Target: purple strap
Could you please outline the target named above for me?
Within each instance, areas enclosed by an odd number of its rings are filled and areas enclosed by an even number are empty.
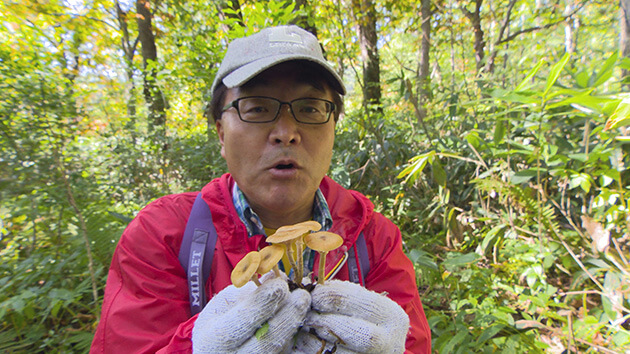
[[[217,239],[217,232],[214,226],[210,209],[199,193],[196,198],[189,216],[179,252],[179,259],[180,263],[187,274],[191,315],[193,316],[201,311],[207,302],[205,291],[205,282],[209,277]],[[370,268],[366,241],[362,231],[354,244],[348,252],[349,256],[348,262],[349,280],[365,287],[365,280]]]
[[[349,280],[352,282],[357,283],[365,287],[365,280],[370,268],[368,255],[366,241],[363,232],[361,232],[355,243],[348,252],[349,258],[348,263],[347,261],[349,276]]]
[[[196,198],[189,217],[184,234],[179,254],[179,260],[187,275],[191,315],[201,312],[207,301],[205,291],[205,282],[209,278],[217,237],[217,233],[213,224],[211,212],[208,206],[199,193]]]

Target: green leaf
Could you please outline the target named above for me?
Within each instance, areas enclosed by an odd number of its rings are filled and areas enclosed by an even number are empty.
[[[570,177],[569,185],[569,189],[574,189],[578,187],[578,186],[582,188],[585,192],[589,192],[590,191],[591,183],[591,179],[589,175],[583,173],[580,173],[576,174],[572,174]]]
[[[630,97],[625,97],[619,104],[612,115],[611,115],[606,123],[605,128],[607,130],[616,128],[622,126],[630,125]]]
[[[410,161],[412,163],[397,175],[398,180],[407,176],[404,183],[413,183],[417,179],[419,175],[424,169],[429,159],[434,157],[435,153],[434,151],[429,151],[427,153],[413,157]]]
[[[496,124],[494,131],[493,140],[495,144],[499,144],[503,139],[505,135],[506,130],[505,123],[501,121],[497,121]]]
[[[587,162],[588,158],[588,155],[584,153],[578,153],[574,154],[568,154],[568,157],[574,160],[579,161],[584,163]]]
[[[440,352],[445,354],[453,352],[455,348],[459,346],[462,342],[463,343],[468,336],[468,332],[462,330],[458,332],[455,336],[450,339]]]
[[[510,102],[516,103],[527,104],[534,104],[539,102],[536,93],[531,91],[520,91],[518,92],[502,90],[503,89],[495,89],[490,92],[492,97]]]
[[[256,339],[260,340],[268,331],[269,329],[269,324],[270,323],[266,322],[256,331],[255,335]]]
[[[535,74],[539,71],[542,66],[544,62],[544,59],[540,59],[536,66],[530,70],[530,71],[517,87],[513,90],[516,91],[522,91],[527,85],[531,84],[531,80]]]
[[[506,327],[506,326],[502,324],[499,324],[486,328],[479,337],[474,346],[476,348],[478,348],[490,339],[492,338],[502,330]]]
[[[435,270],[439,270],[439,268],[431,256],[426,252],[420,249],[412,249],[408,256],[411,261],[415,264],[417,264],[423,267]]]
[[[528,181],[537,176],[537,170],[533,168],[529,169],[523,170],[517,172],[512,175],[511,182],[513,184],[520,184],[528,182]]]
[[[438,158],[434,158],[431,164],[432,166],[432,170],[434,179],[437,184],[443,187],[447,186],[446,185],[447,178],[446,173],[441,163]]]
[[[596,76],[594,82],[590,87],[596,87],[606,82],[612,77],[614,68],[618,58],[618,52],[616,51],[607,59]]]
[[[501,224],[494,227],[485,235],[483,240],[480,246],[481,253],[482,255],[486,253],[489,247],[496,238],[499,233],[499,231],[503,230],[506,226],[505,224]]]
[[[567,63],[570,57],[570,55],[567,51],[564,56],[560,60],[560,61],[553,65],[548,76],[545,89],[543,93],[543,97],[546,97],[552,87],[558,79],[561,72]]]
[[[574,77],[579,87],[585,88],[589,86],[589,77],[586,71],[584,70],[579,71]]]
[[[456,267],[463,266],[476,262],[481,256],[476,253],[473,252],[458,256],[454,258],[450,258],[444,261],[442,264],[447,267]]]

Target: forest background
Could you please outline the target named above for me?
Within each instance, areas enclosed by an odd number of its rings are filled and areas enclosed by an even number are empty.
[[[338,126],[331,176],[343,185],[363,192],[402,229],[405,250],[416,266],[418,284],[432,332],[434,352],[630,352],[629,156],[630,88],[630,1],[560,0],[323,0],[319,1],[41,0],[4,0],[0,5],[0,276],[0,352],[87,352],[98,320],[107,271],[114,247],[124,227],[143,205],[164,194],[196,190],[226,171],[214,131],[203,113],[209,87],[229,40],[271,25],[296,23],[317,34],[329,60],[347,82],[346,111]]]

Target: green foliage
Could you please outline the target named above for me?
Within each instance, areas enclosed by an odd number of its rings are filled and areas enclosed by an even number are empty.
[[[240,1],[240,11],[230,10],[228,2],[167,1],[151,2],[158,60],[150,65],[158,72],[155,80],[168,104],[164,134],[155,137],[142,93],[140,47],[135,47],[131,58],[123,57],[123,46],[132,46],[138,33],[134,3],[121,3],[122,18],[110,1],[1,3],[0,98],[0,352],[87,352],[98,319],[106,275],[114,247],[125,225],[143,205],[164,194],[195,190],[227,170],[219,151],[218,141],[203,113],[210,86],[228,40],[271,25],[292,23],[303,15],[316,28],[328,59],[345,78],[349,93],[345,100],[346,113],[338,124],[331,176],[343,185],[361,191],[374,201],[376,209],[395,221],[403,233],[405,250],[416,267],[418,284],[433,335],[433,349],[439,353],[472,352],[621,351],[630,346],[629,245],[628,134],[630,103],[622,70],[630,70],[630,60],[617,55],[616,3],[585,1],[571,9],[558,2],[521,0],[511,9],[508,1],[485,2],[481,12],[486,54],[478,69],[473,44],[474,34],[459,2],[433,3],[431,22],[431,78],[418,88],[421,33],[420,1],[376,1],[383,110],[367,113],[362,104],[361,44],[354,29],[358,26],[352,3],[323,0],[298,7],[294,1]],[[576,47],[569,56],[566,33],[572,32]],[[498,37],[509,8],[511,12],[508,31]],[[129,42],[124,44],[123,22],[127,27]]]
[[[565,55],[549,68],[547,74],[540,75],[546,63],[541,60],[514,90],[491,89],[488,102],[475,102],[477,109],[485,110],[504,128],[478,129],[464,135],[473,156],[431,151],[413,158],[399,176],[406,183],[413,183],[423,177],[423,169],[438,156],[448,158],[445,168],[449,177],[445,187],[456,192],[459,188],[449,172],[465,158],[480,167],[468,182],[476,184],[477,194],[470,195],[468,206],[461,208],[455,222],[446,225],[457,240],[449,246],[458,252],[448,252],[437,270],[427,266],[427,260],[418,263],[422,277],[442,278],[438,294],[427,294],[430,304],[442,297],[451,299],[447,308],[429,315],[435,335],[434,348],[441,352],[456,352],[510,350],[533,352],[541,352],[557,345],[552,339],[561,338],[561,343],[585,349],[614,334],[620,340],[606,343],[609,348],[622,348],[628,344],[628,330],[618,325],[626,322],[630,306],[630,299],[626,293],[630,266],[620,245],[628,233],[627,187],[628,181],[622,161],[628,161],[627,150],[616,132],[604,128],[615,126],[616,113],[625,108],[615,94],[597,91],[611,76],[617,56],[613,54],[599,70],[594,70],[590,81],[580,81],[569,55]]]

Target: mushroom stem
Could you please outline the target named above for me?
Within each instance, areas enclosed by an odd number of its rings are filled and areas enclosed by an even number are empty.
[[[324,251],[325,252],[319,252],[320,256],[319,264],[318,279],[318,284],[324,285],[325,275],[325,267],[326,257],[328,252]]]
[[[309,234],[305,239],[307,246],[312,249],[318,252],[320,256],[318,276],[318,284],[324,284],[325,276],[326,276],[325,272],[326,256],[328,252],[341,246],[344,240],[339,235],[329,232],[324,231]]]
[[[257,286],[261,286],[262,285],[258,278],[257,274],[254,274],[251,279]]]
[[[304,244],[301,237],[299,237],[296,243],[297,255],[296,254],[297,260],[296,279],[298,284],[302,284],[303,270],[303,248]]]
[[[278,266],[277,264],[272,268],[276,276],[277,277],[281,277],[281,274]]]
[[[293,247],[295,243],[293,242],[292,242],[288,245],[286,253],[290,264],[296,273],[297,271],[297,267],[296,262],[293,256],[294,247]]]

